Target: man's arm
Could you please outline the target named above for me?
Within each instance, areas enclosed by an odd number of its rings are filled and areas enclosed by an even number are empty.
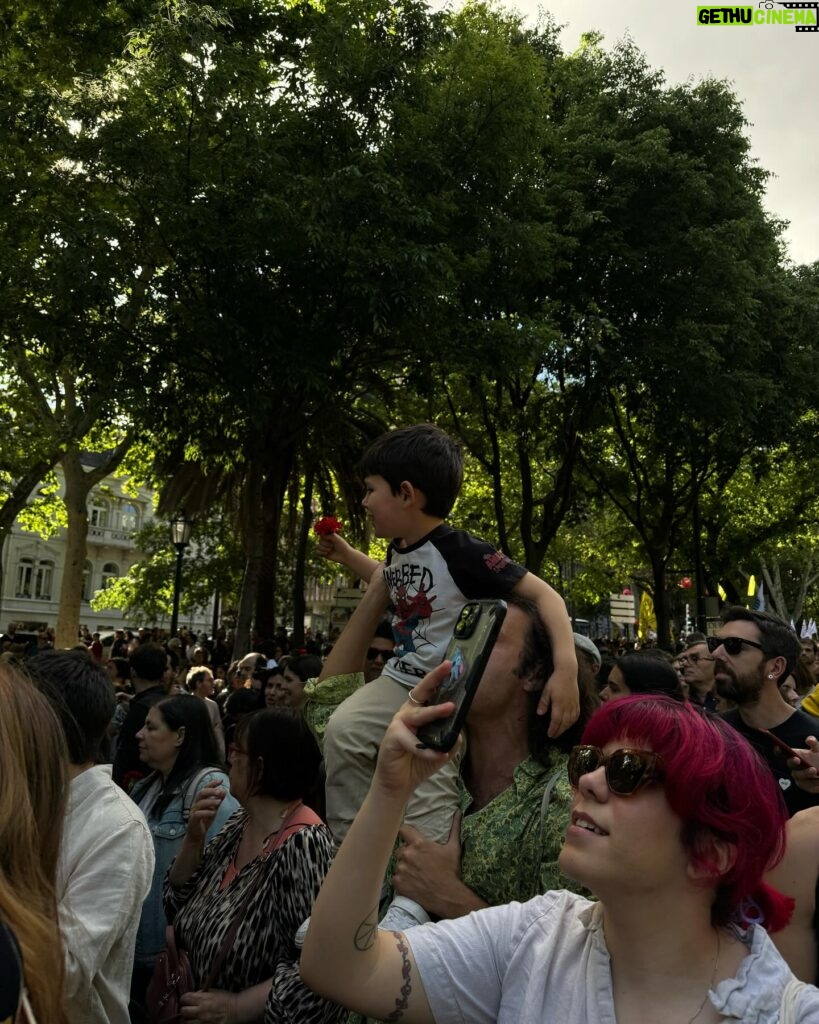
[[[319,678],[319,682],[332,677],[363,670],[366,652],[379,623],[383,618],[389,602],[388,592],[383,577],[383,566],[379,563],[374,563],[375,569],[371,572],[369,585],[349,621],[341,633],[324,663]]]
[[[563,599],[550,585],[531,573],[527,573],[513,588],[517,594],[535,603],[551,640],[553,661],[553,672],[545,686],[537,710],[539,714],[545,714],[551,707],[551,720],[548,735],[553,738],[561,734],[576,721],[580,714],[577,661],[572,628]]]
[[[83,852],[72,872],[66,879],[59,901],[60,928],[65,957],[65,995],[67,999],[80,997],[89,990],[116,942],[130,929],[136,931],[141,905],[149,890],[154,867],[153,843],[146,826],[136,819],[95,837],[92,845],[84,844]]]

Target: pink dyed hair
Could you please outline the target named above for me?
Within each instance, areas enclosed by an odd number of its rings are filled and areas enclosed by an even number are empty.
[[[594,713],[583,734],[583,743],[599,746],[622,740],[663,756],[663,785],[670,807],[683,820],[683,842],[692,864],[712,877],[717,890],[711,916],[716,926],[749,917],[747,909],[756,903],[768,931],[776,931],[788,923],[794,903],[762,881],[763,874],[781,860],[785,847],[786,807],[771,772],[744,737],[716,717],[707,716],[691,706],[663,696],[634,696],[606,703]],[[733,846],[735,860],[727,870],[721,872],[711,838],[718,837]]]

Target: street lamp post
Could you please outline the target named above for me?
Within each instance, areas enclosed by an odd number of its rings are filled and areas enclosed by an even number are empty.
[[[177,552],[176,559],[173,598],[173,607],[170,631],[171,637],[177,635],[181,584],[181,574],[183,554],[190,541],[192,523],[183,510],[174,517],[170,524],[171,541]]]

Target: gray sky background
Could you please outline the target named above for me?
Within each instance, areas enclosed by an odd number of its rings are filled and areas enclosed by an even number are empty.
[[[743,105],[755,160],[774,175],[768,182],[766,207],[774,216],[790,222],[785,234],[790,258],[796,263],[813,263],[819,255],[819,33],[797,33],[793,26],[778,25],[722,27],[696,24],[696,0],[509,0],[503,5],[534,19],[540,7],[552,13],[559,24],[565,25],[562,36],[564,50],[573,51],[584,31],[595,29],[603,32],[607,48],[629,33],[654,68],[662,69],[670,85],[711,76],[728,81]],[[447,4],[433,0],[431,7],[440,8]],[[713,5],[716,0],[698,0]]]

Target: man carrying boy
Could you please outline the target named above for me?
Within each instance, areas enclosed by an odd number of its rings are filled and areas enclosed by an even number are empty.
[[[360,467],[365,486],[364,505],[377,536],[391,539],[383,573],[394,609],[393,624],[397,651],[385,666],[381,676],[355,692],[335,712],[328,723],[325,739],[327,818],[337,842],[342,840],[369,789],[381,736],[394,713],[409,698],[416,683],[441,662],[461,608],[467,600],[501,598],[512,592],[535,603],[550,635],[555,669],[544,690],[538,712],[551,711],[550,736],[557,736],[575,721],[580,711],[573,634],[563,600],[550,586],[484,542],[443,522],[457,499],[463,477],[463,458],[459,446],[441,430],[429,423],[394,430],[375,441],[365,454]],[[431,840],[446,841],[458,802],[457,758],[416,790],[404,819]],[[368,580],[379,565],[335,534],[322,538],[318,551]],[[416,922],[390,919],[389,927],[404,927]]]

